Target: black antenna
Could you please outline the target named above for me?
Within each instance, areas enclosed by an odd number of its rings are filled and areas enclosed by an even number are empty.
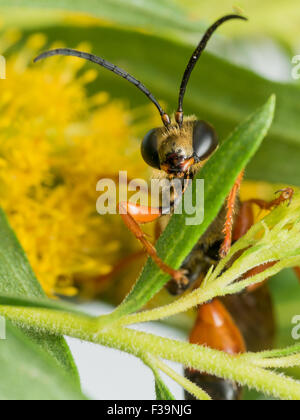
[[[128,73],[115,65],[95,55],[71,49],[67,49],[56,49],[45,52],[38,56],[33,62],[37,62],[43,59],[50,57],[59,55],[66,56],[72,56],[84,59],[90,61],[99,65],[109,70],[125,79],[129,82],[135,86],[146,95],[151,102],[155,105],[159,112],[161,116],[163,122],[166,127],[171,123],[169,115],[164,111],[159,103],[156,99],[151,93],[143,84]]]
[[[234,14],[230,15],[227,15],[221,18],[212,25],[206,32],[200,42],[197,48],[194,52],[188,64],[184,74],[180,89],[179,98],[179,102],[178,109],[176,115],[176,120],[179,125],[182,126],[183,120],[183,102],[187,86],[192,72],[199,59],[206,47],[208,42],[214,33],[218,28],[220,26],[227,21],[234,19],[239,19],[247,21],[248,19],[240,15]]]

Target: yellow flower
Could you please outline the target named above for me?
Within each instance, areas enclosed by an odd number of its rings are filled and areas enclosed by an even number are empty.
[[[87,96],[86,85],[96,77],[98,70],[82,72],[84,62],[74,58],[56,58],[37,65],[32,65],[32,59],[45,45],[44,35],[38,34],[31,37],[19,51],[7,58],[7,80],[1,80],[0,111],[0,204],[4,209],[47,295],[61,294],[70,295],[77,293],[73,283],[77,277],[84,279],[107,274],[122,257],[136,251],[139,247],[118,216],[99,216],[96,212],[97,191],[96,184],[101,177],[117,177],[119,170],[128,170],[128,177],[148,177],[148,169],[141,159],[139,148],[140,141],[134,127],[135,112],[127,109],[123,102],[110,100],[107,93],[101,92],[93,96]],[[1,53],[17,40],[17,33],[7,33],[0,41]],[[151,108],[147,109],[148,120],[143,122],[145,131],[157,123]],[[82,45],[78,48],[88,48]]]

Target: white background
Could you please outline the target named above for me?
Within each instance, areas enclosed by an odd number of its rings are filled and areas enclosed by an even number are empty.
[[[80,341],[76,339],[66,338],[74,357],[79,370],[83,391],[88,397],[98,400],[150,400],[155,399],[155,386],[152,372],[138,359],[132,356],[114,349],[108,349],[104,347]],[[138,328],[141,330],[154,333],[154,334],[175,339],[186,340],[184,333],[163,325],[154,323]],[[106,304],[95,304],[82,305],[82,310],[93,315],[102,315],[110,312],[114,309]],[[162,373],[161,375],[176,399],[183,400],[183,389]],[[172,368],[182,374],[182,366],[167,362]]]

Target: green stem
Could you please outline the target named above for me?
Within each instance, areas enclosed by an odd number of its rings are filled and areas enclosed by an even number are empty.
[[[300,353],[300,345],[299,343],[292,346],[283,349],[279,349],[271,350],[255,353],[247,353],[241,356],[242,357],[248,360],[260,359],[271,358],[276,358],[292,356]]]
[[[211,400],[211,397],[204,391],[199,387],[181,375],[176,372],[158,358],[152,356],[151,358],[153,362],[154,365],[180,385],[191,394],[195,396],[198,400],[202,400],[209,401]]]
[[[212,299],[217,296],[220,296],[221,291],[212,286],[203,291],[199,289],[180,299],[168,305],[163,306],[152,310],[145,311],[138,313],[130,315],[124,316],[110,325],[122,326],[137,324],[146,322],[159,320],[165,318],[185,312],[190,309],[208,301]],[[101,327],[101,317],[99,320],[99,324]]]
[[[165,359],[226,379],[232,380],[278,398],[292,400],[300,400],[300,384],[292,379],[263,369],[246,362],[240,356],[234,356],[209,348],[168,339],[125,328],[107,328],[99,331],[97,320],[83,317],[73,314],[43,310],[37,310],[0,306],[0,313],[8,319],[24,327],[28,327],[58,335],[65,335],[131,353],[137,353],[141,354],[146,352]]]
[[[135,324],[158,320],[182,313],[192,308],[202,304],[216,297],[232,294],[242,290],[246,287],[253,284],[260,283],[267,278],[273,276],[282,270],[283,266],[285,267],[285,263],[279,263],[264,272],[254,276],[250,279],[245,281],[236,283],[232,286],[227,286],[222,277],[218,280],[211,283],[204,287],[202,287],[187,295],[168,305],[151,310],[125,316],[114,322],[114,325],[122,326]],[[101,327],[101,317],[99,320],[99,324]],[[235,280],[231,278],[230,282]],[[221,282],[223,286],[219,286]]]
[[[264,368],[286,368],[295,367],[300,365],[300,354],[296,354],[296,355],[285,357],[266,359],[254,359],[250,362],[256,366],[258,366]]]

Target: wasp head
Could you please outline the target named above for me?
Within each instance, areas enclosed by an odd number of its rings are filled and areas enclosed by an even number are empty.
[[[206,161],[211,156],[218,146],[218,138],[216,132],[208,123],[191,118],[184,121],[181,127],[177,124],[151,130],[144,138],[141,149],[143,158],[147,164],[154,168],[162,170],[172,177],[182,177],[193,172],[195,166]]]

